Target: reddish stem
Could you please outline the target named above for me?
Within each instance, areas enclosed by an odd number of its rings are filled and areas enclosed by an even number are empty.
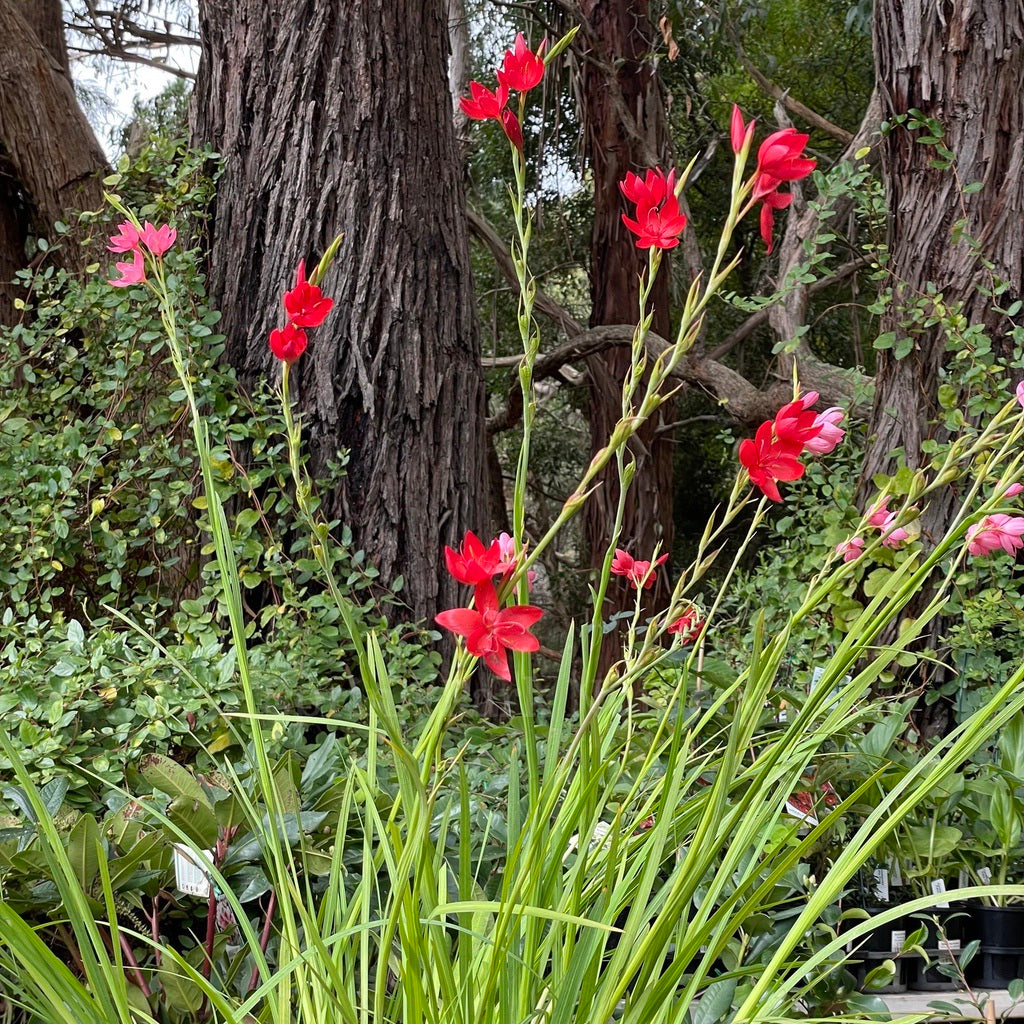
[[[118,931],[118,936],[122,951],[130,967],[136,983],[143,995],[149,999],[151,992],[132,952],[129,944],[124,934]]]
[[[261,953],[265,954],[269,941],[272,919],[276,904],[276,895],[272,889],[268,901],[265,920],[260,942],[260,949]],[[253,968],[250,978],[247,990],[246,995],[250,994],[256,987],[258,980],[258,963]]]

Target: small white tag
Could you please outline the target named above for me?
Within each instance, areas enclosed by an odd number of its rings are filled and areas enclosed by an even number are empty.
[[[932,894],[939,895],[944,894],[946,891],[944,880],[940,879],[936,879],[931,882],[930,886]],[[937,908],[949,908],[948,900],[934,904]]]
[[[900,864],[898,860],[894,860],[890,862],[891,884],[894,887],[902,887],[903,883]]]
[[[211,892],[211,878],[201,863],[195,851],[186,845],[176,843],[173,847],[173,858],[177,888],[181,893],[207,899]],[[212,861],[214,851],[208,850],[203,853]]]
[[[888,903],[890,898],[889,885],[889,873],[887,869],[883,868],[876,868],[874,872],[876,893],[881,902]]]
[[[982,884],[987,885],[991,883],[991,871],[988,866],[984,866],[978,869],[978,877]]]
[[[904,929],[891,932],[891,953],[898,954],[902,949],[903,945],[906,941],[907,933]]]
[[[958,888],[966,888],[969,884],[969,876],[966,869],[960,869],[958,877]]]

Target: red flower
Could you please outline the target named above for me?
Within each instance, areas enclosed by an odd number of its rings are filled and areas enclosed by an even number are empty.
[[[508,86],[500,81],[494,93],[476,81],[470,81],[471,98],[461,97],[460,102],[461,109],[468,117],[475,120],[484,120],[492,118],[499,119],[508,97]]]
[[[627,172],[626,178],[618,185],[626,198],[637,205],[637,212],[646,211],[660,204],[669,190],[674,187],[674,168],[667,178],[660,169],[648,169],[643,180],[633,172]]]
[[[762,204],[760,216],[760,232],[769,254],[773,251],[774,211],[787,208],[793,200],[792,194],[771,191],[762,197]]]
[[[636,217],[632,220],[623,213],[622,220],[626,227],[638,237],[636,245],[640,248],[670,249],[676,246],[687,222],[685,216],[680,211],[674,184],[674,169],[666,176],[659,167],[648,171],[644,179],[630,172],[619,186],[625,197],[636,204]]]
[[[743,118],[739,108],[734,104],[732,112],[730,131],[731,146],[735,154],[739,155],[753,136],[756,121],[752,120],[748,125],[744,125]]]
[[[502,112],[500,120],[506,135],[510,142],[522,153],[524,144],[522,131],[520,123],[515,113],[511,109],[507,109]]]
[[[146,246],[153,255],[159,256],[166,252],[174,243],[176,236],[176,229],[168,225],[164,225],[158,228],[151,223],[146,221],[142,230],[138,233],[140,242]]]
[[[807,134],[800,133],[791,127],[768,135],[759,148],[757,170],[753,195],[756,200],[775,191],[781,182],[799,180],[809,175],[815,168],[817,161],[803,157],[803,150],[809,138]]]
[[[487,580],[476,585],[474,597],[475,607],[447,610],[437,615],[435,621],[443,627],[466,638],[466,649],[473,656],[483,658],[490,669],[503,680],[510,681],[511,675],[506,651],[537,651],[540,642],[528,631],[544,614],[540,608],[528,605],[511,607],[499,610],[496,591],[492,583]]]
[[[507,571],[509,567],[503,556],[502,548],[499,540],[494,540],[487,548],[472,531],[467,531],[459,553],[446,545],[445,550],[445,557],[448,570],[457,581],[471,586],[490,581],[493,576]]]
[[[682,615],[669,624],[666,631],[671,634],[679,634],[681,643],[685,645],[693,642],[700,633],[704,626],[704,621],[700,619],[696,609],[692,607]]]
[[[516,38],[514,49],[506,51],[502,68],[496,73],[500,83],[508,89],[525,92],[536,86],[543,78],[544,64],[542,55],[546,45],[546,40],[541,43],[536,53],[530,52],[523,36],[520,32]]]
[[[773,424],[775,438],[781,443],[791,446],[794,454],[799,454],[808,442],[818,437],[823,428],[823,424],[819,423],[817,415],[809,408],[818,400],[818,393],[813,391],[782,407],[776,414]]]
[[[654,564],[654,570],[649,560],[635,560],[625,549],[616,549],[610,569],[612,574],[626,577],[635,589],[650,589],[654,584],[656,577],[656,567],[668,560],[668,554],[661,556]]]
[[[773,421],[765,421],[758,429],[754,439],[744,439],[739,446],[739,460],[747,471],[751,480],[771,501],[782,502],[777,486],[777,481],[790,481],[800,478],[805,468],[796,457],[799,449],[794,450],[793,444],[776,440],[773,436]]]
[[[333,299],[324,297],[319,287],[308,282],[305,273],[304,260],[300,260],[297,270],[295,287],[284,294],[283,301],[286,312],[290,320],[296,327],[307,328],[314,328],[321,325],[333,306]]]
[[[289,322],[284,328],[277,328],[271,331],[269,342],[273,355],[284,362],[291,363],[298,359],[306,349],[308,341],[306,332],[298,327],[293,323]]]
[[[141,251],[135,248],[132,262],[117,262],[115,265],[122,277],[109,280],[109,284],[118,287],[126,287],[145,282],[145,264]]]

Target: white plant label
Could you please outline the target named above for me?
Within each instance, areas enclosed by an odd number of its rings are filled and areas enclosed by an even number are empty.
[[[898,860],[894,860],[890,863],[891,883],[892,887],[902,887],[903,883],[900,864]]]
[[[176,843],[173,847],[173,861],[175,870],[176,888],[182,893],[202,898],[209,898],[211,891],[211,877],[203,866],[194,850],[184,844]],[[204,855],[212,860],[214,851],[206,850]]]
[[[987,885],[991,883],[991,870],[988,866],[984,866],[978,869],[978,877],[982,884]]]
[[[947,891],[945,885],[944,880],[940,879],[932,880],[930,887],[933,894],[938,895],[944,894]],[[949,908],[948,900],[934,904],[937,908]]]
[[[907,932],[904,930],[895,930],[891,932],[891,951],[894,955],[900,953],[907,937]]]
[[[876,894],[881,902],[888,903],[890,898],[889,883],[889,873],[887,869],[883,868],[876,868],[874,872]]]

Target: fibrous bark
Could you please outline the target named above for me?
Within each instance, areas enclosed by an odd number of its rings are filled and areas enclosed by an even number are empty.
[[[67,71],[68,61],[61,28],[59,0],[0,0],[0,227],[0,323],[11,323],[15,316],[13,301],[19,292],[10,284],[14,271],[26,265],[25,244],[30,233],[50,235],[53,223],[74,211],[97,207],[103,203],[100,177],[106,166],[105,156],[78,103]],[[84,264],[83,250],[70,239],[53,257],[62,265],[76,270]]]
[[[594,180],[594,221],[590,237],[591,327],[635,323],[638,318],[638,282],[648,260],[620,219],[625,208],[619,185],[629,171],[640,173],[657,164],[668,168],[668,133],[664,99],[651,57],[654,47],[647,0],[584,0],[580,7],[587,23],[583,39],[589,50],[582,81],[586,155]],[[630,440],[629,454],[636,462],[636,472],[625,504],[620,542],[638,558],[649,558],[656,545],[670,553],[673,541],[672,488],[673,452],[670,435],[658,427],[673,418],[669,403]],[[593,451],[604,447],[621,414],[621,387],[630,363],[629,349],[614,348],[586,360],[590,391],[590,430]],[[599,486],[582,511],[584,533],[593,567],[600,565],[609,542],[620,495],[614,463],[602,474]],[[654,332],[670,337],[668,266],[664,266],[653,289]],[[633,606],[634,596],[624,588],[611,588],[606,615]],[[664,604],[669,596],[668,575],[662,572],[646,597],[653,608]]]
[[[996,310],[990,289],[996,279],[1007,285],[997,304],[1005,308],[1024,295],[1024,4],[1019,0],[898,0],[876,4],[875,47],[878,78],[892,121],[913,110],[941,124],[943,145],[954,154],[956,168],[935,166],[937,150],[921,141],[923,132],[897,123],[882,141],[883,170],[890,216],[890,264],[894,297],[880,328],[906,338],[911,308],[926,298],[928,283],[933,284],[947,310],[959,304],[969,323],[984,325],[996,351],[1005,350],[1009,320]],[[927,461],[921,445],[930,438],[942,439],[937,392],[946,354],[946,336],[940,323],[913,326],[913,349],[905,358],[895,359],[890,351],[880,352],[872,423],[873,439],[864,468],[865,500],[870,500],[872,475],[895,468],[894,450],[901,449],[907,464],[915,468]],[[943,534],[959,497],[953,487],[932,496],[922,515],[922,539],[926,546]],[[935,621],[922,644],[941,657],[943,622]],[[948,724],[934,714],[941,702],[929,709],[930,720],[918,724],[924,733],[940,731]],[[924,592],[905,615],[923,606],[931,596]],[[981,182],[980,191],[965,194],[964,185]],[[915,678],[914,683],[928,685],[929,679]]]
[[[346,473],[324,498],[326,513],[343,521],[387,582],[402,573],[406,580],[405,598],[417,616],[430,617],[461,598],[443,569],[442,548],[468,528],[487,530],[484,490],[484,398],[470,276],[466,221],[447,80],[448,36],[445,0],[397,0],[340,4],[327,0],[202,0],[199,7],[203,48],[195,99],[195,137],[215,148],[223,158],[213,229],[209,277],[211,295],[223,312],[228,356],[250,389],[275,372],[265,339],[283,317],[279,297],[294,279],[297,260],[315,258],[338,232],[345,233],[335,264],[322,285],[336,305],[294,370],[314,474],[325,474],[340,450],[348,453]]]
[[[943,144],[955,155],[956,169],[934,167],[936,150],[917,141],[921,133],[894,126],[882,142],[883,170],[891,223],[891,270],[897,293],[881,327],[903,336],[905,313],[931,281],[941,291],[947,308],[959,302],[969,322],[984,324],[997,345],[1009,325],[980,286],[995,278],[1008,284],[1011,293],[998,301],[1005,308],[1024,291],[1024,5],[1018,0],[959,0],[935,4],[919,0],[888,1],[876,7],[875,38],[877,70],[890,117],[915,109],[939,122],[944,130]],[[909,465],[916,467],[938,411],[936,393],[939,373],[945,358],[945,338],[940,325],[917,331],[911,355],[897,361],[888,350],[879,354],[873,427],[875,435],[866,474],[892,467],[887,455],[895,448],[903,448]],[[963,185],[980,181],[981,190],[965,196]],[[982,266],[982,257],[993,265],[992,271]]]

